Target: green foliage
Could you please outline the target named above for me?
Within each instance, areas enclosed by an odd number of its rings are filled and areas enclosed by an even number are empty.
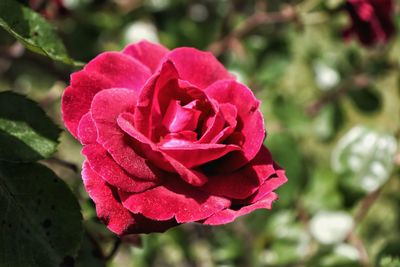
[[[68,55],[64,45],[54,30],[53,26],[49,23],[39,14],[13,0],[2,0],[0,3],[0,26],[25,45],[26,47],[34,52],[45,55],[54,60],[69,64],[75,64],[73,60]]]
[[[46,115],[42,109],[33,101],[21,95],[7,91],[5,92],[0,92],[0,160],[15,161],[23,161],[21,162],[34,161],[49,157],[56,151],[60,130]]]
[[[0,216],[0,260],[1,266],[25,267],[27,266],[38,267],[70,266],[80,243],[82,228],[79,206],[74,196],[62,180],[61,180],[49,169],[36,163],[12,163],[0,162],[0,207],[1,211]]]

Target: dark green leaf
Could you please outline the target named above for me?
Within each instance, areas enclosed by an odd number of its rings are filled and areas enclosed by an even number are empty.
[[[67,64],[75,64],[73,60],[69,57],[65,48],[61,40],[57,35],[52,26],[39,14],[13,0],[0,0],[0,26],[21,42],[29,49],[34,52],[47,56],[54,60],[63,62]]]
[[[330,169],[324,168],[318,168],[320,169],[315,169],[305,191],[303,195],[303,199],[305,207],[312,212],[316,212],[319,210],[332,210],[339,209],[342,203],[342,197],[338,189],[338,184],[337,177]]]
[[[21,95],[6,91],[8,92],[0,92],[0,160],[15,161],[34,161],[48,157],[56,151],[60,130],[46,115],[44,111],[33,101],[28,99]]]
[[[366,89],[354,90],[349,91],[349,94],[350,98],[358,109],[363,112],[373,112],[377,111],[381,108],[382,102],[379,94],[375,91],[371,89],[367,88]]]
[[[39,267],[72,266],[81,238],[82,226],[79,206],[75,198],[67,186],[51,170],[37,163],[14,163],[0,162],[0,251],[0,266],[25,267]]]
[[[378,254],[376,260],[376,265],[374,266],[381,267],[395,267],[400,266],[400,249],[399,251],[400,245],[400,239],[395,239],[389,241]]]

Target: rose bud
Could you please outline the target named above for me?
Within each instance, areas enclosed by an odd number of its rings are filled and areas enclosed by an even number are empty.
[[[348,28],[344,30],[343,35],[346,40],[350,39],[354,34],[362,44],[366,46],[370,46],[381,43],[387,43],[390,38],[395,34],[395,28],[393,20],[394,18],[394,1],[390,0],[347,0],[345,4],[345,8],[351,19],[351,24]]]

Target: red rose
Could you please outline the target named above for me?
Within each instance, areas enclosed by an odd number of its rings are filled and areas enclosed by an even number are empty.
[[[393,20],[394,12],[394,2],[391,0],[347,0],[345,7],[352,21],[352,25],[344,31],[344,35],[345,39],[349,39],[352,35],[356,35],[361,43],[367,46],[370,46],[379,43],[385,43],[395,34],[395,28]]]
[[[192,222],[214,225],[231,222],[237,217],[260,208],[269,208],[277,196],[273,191],[287,180],[282,169],[274,163],[268,150],[263,145],[265,134],[263,118],[259,108],[259,102],[248,88],[234,79],[212,54],[191,48],[179,48],[169,51],[162,46],[143,41],[126,47],[122,52],[106,52],[99,55],[85,66],[83,70],[72,74],[70,86],[65,90],[62,100],[63,119],[67,128],[84,146],[82,153],[86,156],[82,174],[85,186],[90,196],[95,202],[98,215],[115,234],[140,233],[162,231],[178,224]]]

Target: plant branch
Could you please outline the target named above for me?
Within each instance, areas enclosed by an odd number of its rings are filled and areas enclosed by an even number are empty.
[[[219,40],[209,45],[209,50],[216,56],[221,55],[226,49],[230,49],[237,41],[250,34],[256,28],[263,25],[283,23],[296,20],[297,19],[297,15],[294,8],[290,5],[286,5],[282,10],[275,12],[270,12],[260,11],[256,12],[251,16],[246,19],[243,23],[226,35]]]
[[[311,117],[316,116],[322,108],[328,104],[336,102],[354,87],[363,88],[370,84],[370,78],[365,74],[355,74],[345,81],[334,90],[332,90],[321,96],[321,98],[309,105],[306,109],[306,113]]]

